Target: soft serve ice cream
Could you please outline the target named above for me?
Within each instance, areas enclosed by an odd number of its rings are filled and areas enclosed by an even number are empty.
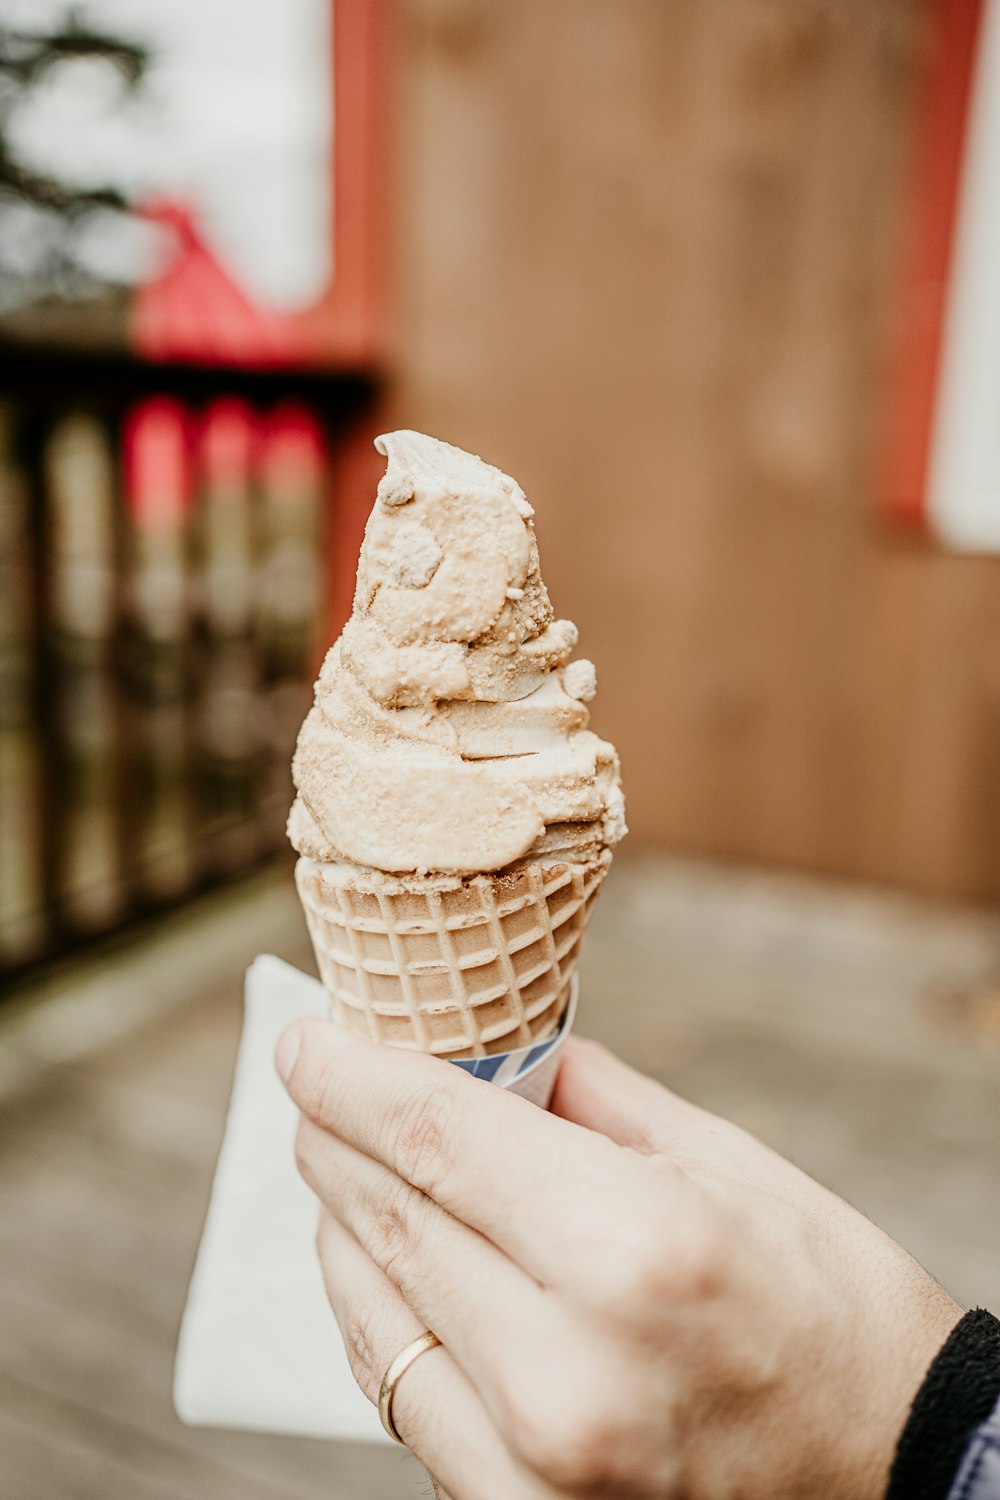
[[[570,659],[578,637],[572,622],[555,619],[540,572],[530,506],[516,481],[478,458],[441,441],[404,429],[375,440],[388,461],[362,547],[352,616],[324,662],[311,711],[302,726],[293,765],[297,796],[289,818],[289,838],[299,853],[314,861],[356,865],[394,874],[466,876],[509,869],[531,861],[584,863],[603,857],[626,833],[616,751],[586,727],[597,676],[590,661]]]

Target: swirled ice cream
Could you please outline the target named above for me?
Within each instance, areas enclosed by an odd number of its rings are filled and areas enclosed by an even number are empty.
[[[297,794],[289,819],[289,838],[299,853],[320,862],[348,861],[383,872],[464,875],[493,872],[535,859],[589,862],[620,841],[626,830],[616,751],[586,727],[597,676],[589,660],[570,660],[578,634],[572,622],[555,619],[540,572],[530,506],[516,481],[473,455],[422,434],[404,430],[378,437],[376,447],[389,460],[362,545],[352,617],[323,663],[312,707],[302,727],[292,767]]]

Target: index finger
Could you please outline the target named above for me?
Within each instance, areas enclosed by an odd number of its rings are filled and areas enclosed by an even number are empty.
[[[543,1285],[556,1283],[568,1260],[606,1224],[625,1153],[609,1141],[439,1059],[369,1042],[321,1020],[302,1020],[289,1027],[280,1039],[276,1062],[291,1097],[304,1114],[363,1153],[383,1163],[458,1218],[487,1237]]]

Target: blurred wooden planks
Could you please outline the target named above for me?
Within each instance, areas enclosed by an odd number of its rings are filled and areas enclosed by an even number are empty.
[[[424,428],[472,448],[516,474],[535,503],[544,572],[558,610],[576,620],[601,673],[596,722],[621,747],[634,834],[641,840],[978,896],[1000,896],[1000,560],[954,558],[888,530],[876,512],[874,451],[913,88],[930,13],[929,0],[666,0],[549,0],[404,0],[399,45],[397,260],[400,316],[398,375],[386,420]]]

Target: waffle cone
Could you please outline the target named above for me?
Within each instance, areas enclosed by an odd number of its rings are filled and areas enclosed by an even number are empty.
[[[556,1031],[568,1001],[583,934],[610,863],[609,853],[589,863],[533,862],[506,873],[468,877],[393,877],[345,863],[325,864],[299,858],[295,879],[335,1023],[380,1042],[455,1058],[479,1057],[513,1050],[547,1038]]]

